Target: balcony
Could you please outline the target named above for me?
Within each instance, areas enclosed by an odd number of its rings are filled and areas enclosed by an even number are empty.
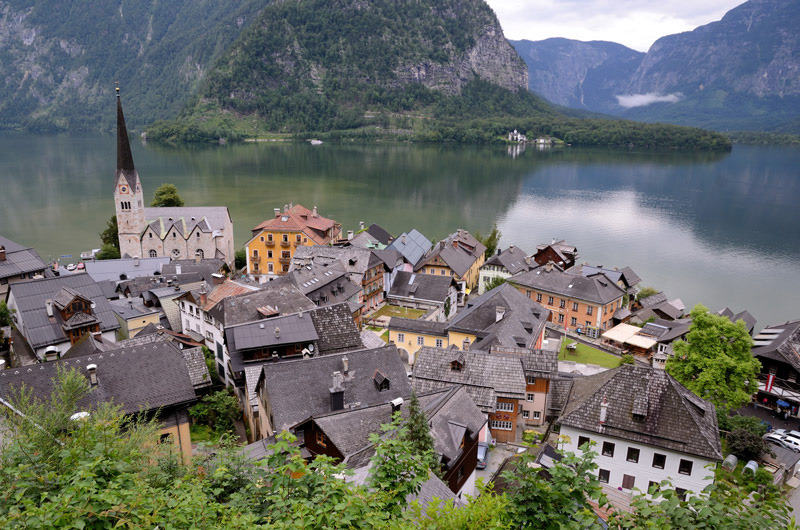
[[[291,262],[291,256],[282,256],[278,258],[279,263],[284,264],[290,264]]]
[[[289,248],[290,246],[290,242],[288,241],[284,241],[282,240],[280,244],[282,246],[280,247]]]
[[[265,241],[265,245],[268,247],[274,247],[275,243],[275,241],[273,240],[269,240],[269,239]]]
[[[261,257],[256,255],[252,255],[250,258],[251,263],[252,262],[256,262],[257,263],[261,261]]]

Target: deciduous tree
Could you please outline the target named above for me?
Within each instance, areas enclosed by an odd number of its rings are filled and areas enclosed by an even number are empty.
[[[180,207],[184,206],[184,201],[180,196],[176,187],[172,184],[164,183],[156,189],[151,206],[156,207]]]
[[[117,218],[114,214],[107,223],[107,227],[99,234],[103,244],[112,246],[119,251],[120,249],[119,245],[118,228]]]

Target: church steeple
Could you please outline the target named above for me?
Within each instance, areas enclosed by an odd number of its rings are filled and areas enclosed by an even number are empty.
[[[116,89],[117,101],[117,163],[114,196],[119,238],[120,251],[123,256],[142,256],[141,236],[146,226],[143,198],[143,193],[137,172],[134,166],[127,130],[122,109],[118,85]]]
[[[118,84],[116,87],[117,105],[117,171],[129,172],[134,173],[135,169],[130,147],[129,139],[121,104],[120,91]]]

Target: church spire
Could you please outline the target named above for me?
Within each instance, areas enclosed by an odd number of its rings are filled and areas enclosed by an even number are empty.
[[[116,90],[117,102],[117,171],[130,172],[135,171],[134,163],[131,152],[129,140],[120,99],[120,90],[117,82]]]

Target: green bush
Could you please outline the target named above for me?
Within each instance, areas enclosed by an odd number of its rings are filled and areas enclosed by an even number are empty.
[[[234,429],[234,421],[238,419],[240,415],[237,399],[230,390],[226,389],[205,396],[200,402],[189,409],[190,416],[194,422],[207,425],[218,432],[232,432]]]

